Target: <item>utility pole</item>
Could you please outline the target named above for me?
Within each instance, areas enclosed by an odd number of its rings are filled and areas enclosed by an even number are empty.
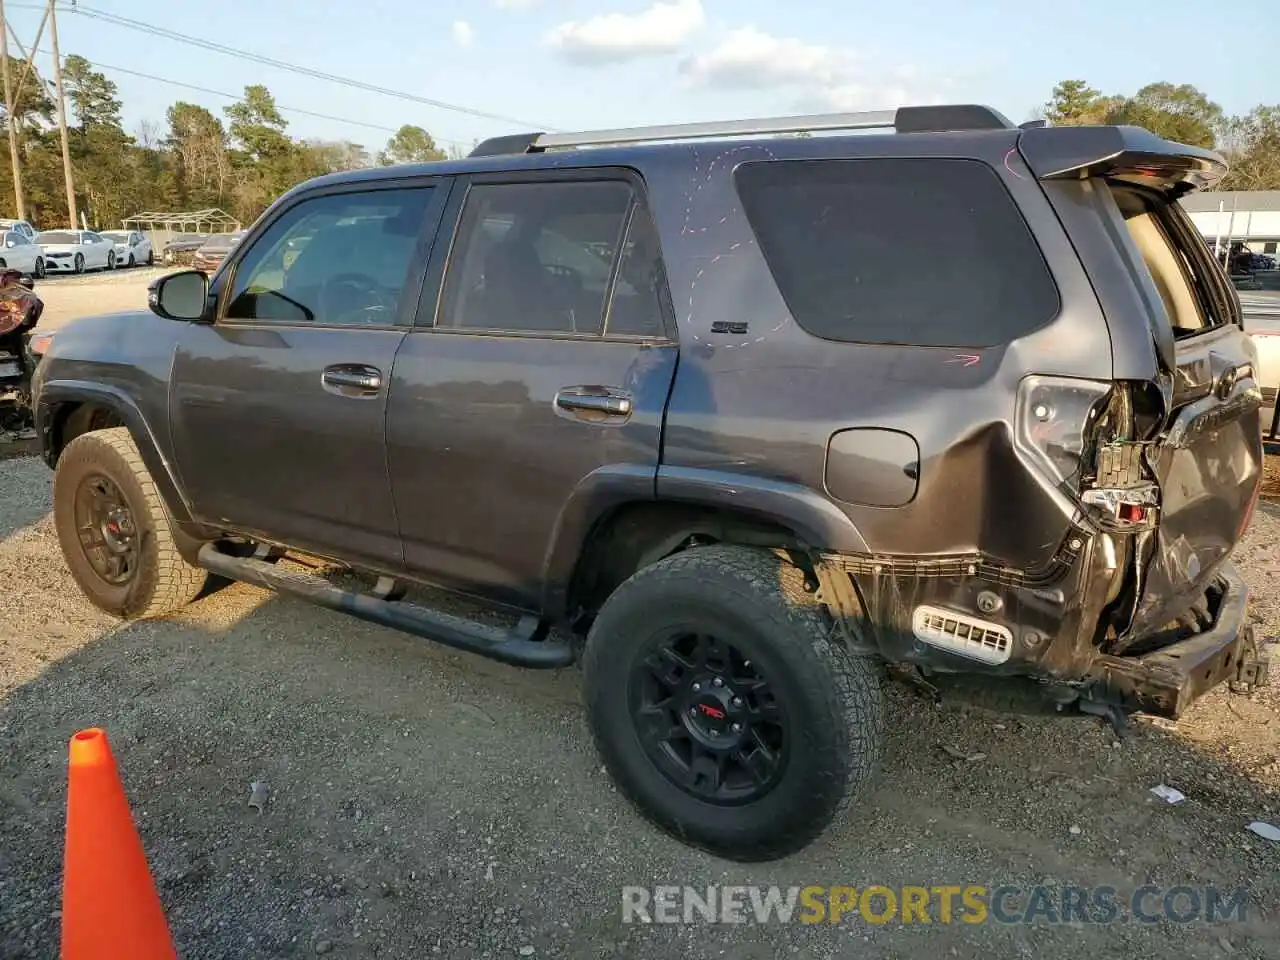
[[[15,105],[11,81],[7,39],[8,33],[2,0],[0,1],[0,70],[3,74],[3,81],[6,115],[6,122],[11,160],[13,185],[18,219],[26,219],[24,196],[21,174],[21,167],[15,113]]]
[[[62,77],[62,68],[57,36],[55,0],[49,0],[49,21],[57,100],[57,108],[61,139],[61,145],[70,225],[72,229],[76,229],[77,211],[74,188],[73,172],[71,164]]]

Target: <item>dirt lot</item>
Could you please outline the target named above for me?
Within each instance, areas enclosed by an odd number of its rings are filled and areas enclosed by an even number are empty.
[[[0,461],[0,708],[0,958],[56,957],[67,738],[79,728],[100,723],[110,733],[180,952],[185,958],[386,957],[851,958],[1280,958],[1280,846],[1244,830],[1252,819],[1280,825],[1280,685],[1247,697],[1211,694],[1178,724],[1142,720],[1124,744],[1095,719],[1006,715],[947,700],[939,707],[911,689],[891,687],[890,743],[877,788],[821,842],[783,862],[741,867],[692,851],[647,826],[609,785],[583,725],[576,669],[538,674],[505,668],[239,584],[220,589],[170,621],[121,626],[84,603],[66,572],[48,514],[50,473],[34,458]],[[756,925],[642,925],[621,923],[620,887],[717,884],[1019,885],[1251,887],[1245,922],[1081,925],[924,924]],[[1254,592],[1258,629],[1269,638],[1280,634],[1280,508],[1263,504],[1238,557]],[[104,306],[98,293],[71,293],[83,280],[56,280],[40,292]],[[269,780],[272,801],[261,816],[247,805],[250,781]],[[1190,799],[1171,807],[1147,792],[1159,782],[1177,787]]]
[[[80,316],[146,307],[146,288],[151,281],[169,271],[159,266],[150,268],[138,267],[107,272],[98,271],[81,275],[52,275],[36,283],[36,291],[46,304],[39,326],[41,330],[54,330],[70,320]]]

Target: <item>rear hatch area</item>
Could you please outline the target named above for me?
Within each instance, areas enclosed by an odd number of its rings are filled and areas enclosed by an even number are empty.
[[[1240,305],[1233,289],[1176,200],[1176,191],[1155,186],[1143,175],[1131,178],[1112,176],[1107,183],[1132,246],[1124,254],[1137,261],[1134,272],[1149,307],[1149,323],[1164,369],[1147,395],[1160,400],[1158,415],[1149,420],[1142,456],[1158,487],[1157,523],[1139,551],[1138,586],[1132,620],[1120,645],[1129,646],[1160,633],[1169,623],[1205,604],[1207,595],[1248,524],[1258,496],[1262,478],[1261,395],[1256,376],[1256,349],[1240,322]]]

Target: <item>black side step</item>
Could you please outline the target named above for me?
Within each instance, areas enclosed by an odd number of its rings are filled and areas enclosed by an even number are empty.
[[[370,595],[344,590],[315,575],[283,568],[251,557],[234,557],[222,552],[211,542],[199,548],[199,566],[219,575],[292,595],[363,620],[512,665],[543,669],[567,666],[574,661],[574,652],[568,643],[546,640],[546,623],[533,616],[524,617],[514,628],[503,629],[433,611],[407,602],[381,599]]]

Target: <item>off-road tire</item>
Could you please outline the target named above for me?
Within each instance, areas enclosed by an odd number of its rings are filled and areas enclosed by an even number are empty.
[[[583,658],[586,709],[596,746],[618,786],[647,818],[682,841],[736,861],[763,861],[785,856],[812,842],[842,813],[873,777],[884,737],[884,699],[878,663],[849,654],[824,607],[804,590],[804,573],[773,552],[737,546],[721,545],[689,549],[645,568],[623,583],[604,604],[590,631]],[[772,791],[753,801],[734,806],[711,803],[688,792],[669,779],[648,756],[637,735],[628,692],[633,664],[656,636],[690,624],[720,630],[771,678],[772,686],[789,717],[787,766]]]
[[[172,520],[127,428],[120,427],[84,433],[72,440],[59,457],[53,483],[54,521],[62,552],[74,579],[93,605],[119,618],[131,620],[163,617],[189,604],[203,589],[208,573],[184,560],[176,547]],[[120,490],[132,514],[138,545],[138,568],[129,581],[118,586],[111,585],[97,575],[86,557],[75,526],[74,499],[79,483],[90,474],[102,474]]]

